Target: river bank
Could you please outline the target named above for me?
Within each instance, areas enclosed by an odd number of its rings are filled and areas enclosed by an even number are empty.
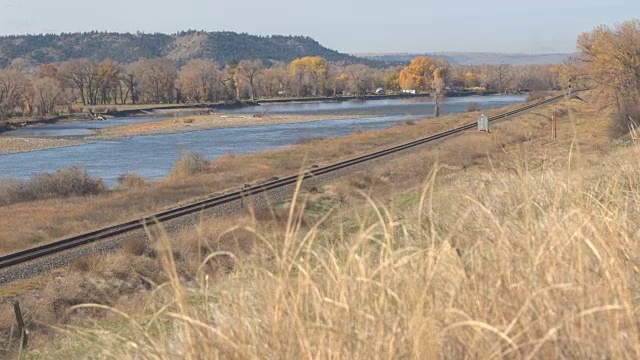
[[[0,121],[0,134],[21,128],[26,127],[45,125],[48,125],[65,122],[86,120],[90,118],[88,114],[80,114],[76,114],[64,115],[48,118],[12,118],[12,120],[8,120]]]

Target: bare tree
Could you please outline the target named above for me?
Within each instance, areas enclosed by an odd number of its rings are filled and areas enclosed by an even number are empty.
[[[209,60],[199,59],[192,60],[185,64],[180,71],[177,82],[178,87],[183,96],[189,101],[203,101],[212,102],[218,100],[218,92],[220,76],[220,71],[217,64]]]
[[[440,104],[441,100],[445,93],[446,85],[447,68],[443,66],[436,68],[433,73],[433,80],[431,85],[435,102],[434,116],[439,118],[440,114]]]
[[[346,67],[345,72],[348,76],[348,87],[351,92],[356,95],[365,95],[367,91],[371,89],[372,76],[371,78],[372,69],[365,65],[358,64],[354,64]]]
[[[123,103],[126,102],[126,97],[131,97],[131,103],[135,104],[139,102],[141,97],[139,85],[140,85],[140,81],[143,76],[145,69],[145,60],[143,59],[130,64],[124,68],[124,70],[121,75],[121,81],[126,89],[125,94],[120,96],[125,97],[124,101],[120,101]]]
[[[36,106],[38,115],[43,116],[54,114],[56,105],[60,104],[63,95],[63,91],[56,80],[49,77],[37,78],[33,83],[35,106]]]
[[[173,101],[174,97],[174,86],[177,76],[177,71],[174,65],[170,60],[158,58],[146,59],[142,60],[138,63],[137,70],[140,71],[139,84],[140,91],[144,100],[150,103],[169,103]]]
[[[80,59],[76,59],[64,62],[60,65],[58,73],[63,84],[66,86],[74,88],[78,91],[83,105],[85,105],[90,101],[92,93],[91,84],[95,75],[95,63],[85,58]]]
[[[17,71],[12,69],[0,69],[0,120],[4,119],[12,114],[17,107],[24,107],[24,98],[29,90],[30,84],[28,79],[24,75]]]
[[[497,90],[502,93],[506,93],[512,79],[512,71],[513,67],[508,64],[502,63],[496,68],[495,81]]]
[[[93,95],[92,104],[103,103],[101,104],[106,104],[117,101],[116,91],[119,85],[121,68],[117,62],[110,60],[105,60],[97,64],[96,73],[93,79],[92,87],[94,88]]]
[[[250,91],[250,95],[252,102],[255,98],[255,82],[258,75],[263,69],[263,63],[259,60],[243,60],[239,62],[239,69],[242,74],[249,84]]]
[[[260,88],[262,94],[269,97],[274,97],[282,95],[289,95],[290,89],[287,73],[286,66],[287,65],[277,64],[269,69],[265,69],[261,74],[262,80]]]
[[[222,72],[221,72],[219,81],[223,89],[223,93],[224,100],[232,100],[236,99],[239,92],[237,81],[237,71],[236,67],[230,67],[228,64]]]

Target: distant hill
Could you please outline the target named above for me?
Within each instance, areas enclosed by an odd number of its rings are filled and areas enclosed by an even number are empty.
[[[212,59],[222,66],[232,60],[255,59],[290,62],[296,58],[306,56],[321,56],[331,61],[341,61],[347,63],[360,63],[378,67],[385,63],[341,53],[322,46],[315,40],[309,37],[297,36],[256,36],[243,33],[187,31],[172,35],[156,33],[152,34],[139,33],[135,34],[98,32],[57,34],[8,36],[0,37],[0,67],[7,67],[17,59],[28,66],[36,66],[43,63],[53,63],[84,57],[96,60],[112,59],[124,63],[130,63],[142,58],[165,57],[181,64],[191,59],[202,58]]]
[[[435,53],[416,54],[406,53],[399,53],[379,54],[373,53],[353,54],[351,55],[362,57],[367,59],[388,62],[400,62],[407,63],[417,57],[425,55],[431,57],[442,58],[453,64],[466,65],[498,65],[503,63],[513,65],[549,65],[563,62],[575,54],[567,53],[545,54],[520,54],[498,53],[483,53],[461,52],[437,52]]]

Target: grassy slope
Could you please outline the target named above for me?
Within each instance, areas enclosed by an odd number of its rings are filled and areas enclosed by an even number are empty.
[[[562,105],[568,112],[560,121],[558,139],[548,140],[548,109],[496,126],[492,135],[471,133],[446,142],[435,151],[409,155],[375,169],[368,177],[353,176],[323,187],[318,194],[299,194],[302,199],[274,210],[274,216],[261,212],[236,218],[207,221],[195,230],[155,240],[153,256],[142,256],[133,245],[127,251],[79,264],[42,288],[40,296],[23,299],[32,320],[85,325],[51,343],[46,335],[38,338],[47,345],[28,354],[27,358],[74,358],[91,353],[117,358],[145,357],[172,358],[178,354],[190,358],[306,357],[377,358],[505,358],[638,358],[637,310],[638,233],[634,224],[640,210],[638,147],[615,147],[607,136],[608,114],[573,100]],[[66,297],[116,306],[134,316],[107,315],[107,311],[94,308],[55,313],[46,304]],[[138,273],[168,285],[152,292],[137,288],[141,283]],[[439,158],[440,171],[429,171]],[[94,326],[85,315],[101,320]],[[521,143],[505,141],[520,137]],[[321,221],[331,207],[334,212]]]

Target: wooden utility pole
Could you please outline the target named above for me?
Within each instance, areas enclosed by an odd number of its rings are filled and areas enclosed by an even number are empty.
[[[554,107],[554,113],[552,117],[552,138],[557,138],[557,107]]]
[[[13,305],[14,307],[14,311],[16,319],[18,325],[18,329],[20,333],[21,341],[21,350],[26,348],[28,340],[28,332],[25,327],[24,321],[20,307],[19,302],[16,300]]]

